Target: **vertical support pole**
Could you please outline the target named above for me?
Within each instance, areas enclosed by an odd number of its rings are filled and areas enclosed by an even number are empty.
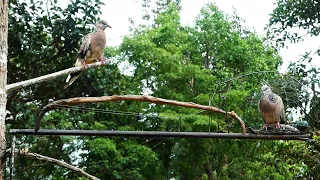
[[[18,173],[17,176],[18,174],[18,178],[16,178],[20,180],[21,178],[21,168],[20,170],[21,166],[21,142],[19,142],[18,151],[17,157],[18,159],[17,169]]]
[[[16,137],[15,134],[12,138],[11,148],[11,152],[10,165],[10,180],[13,180],[14,178],[14,165],[15,149]]]
[[[178,118],[179,122],[179,132],[181,132],[181,116]]]
[[[221,103],[222,105],[221,100],[221,82],[220,81],[218,82],[219,86],[219,104],[221,108]],[[220,118],[218,118],[218,131],[216,132],[220,132]],[[220,116],[220,115],[219,114],[219,116]]]
[[[209,116],[209,133],[211,133],[211,128],[212,118],[212,114],[210,111]],[[213,96],[211,92],[209,95],[209,106],[212,107],[212,102]]]
[[[6,148],[5,131],[5,122],[6,110],[7,96],[5,87],[7,82],[7,65],[8,43],[8,39],[7,41],[8,35],[8,0],[0,0],[0,179],[3,179],[4,166],[5,162],[5,152]]]
[[[226,109],[227,113],[228,111],[226,107],[226,97],[224,96],[222,97],[223,105],[222,106],[225,111]],[[225,122],[227,125],[227,129],[229,134],[229,127],[228,120],[228,116],[226,113],[224,117],[225,118]]]
[[[4,164],[3,171],[4,169],[3,174],[3,179],[6,180],[7,178],[7,171],[6,171],[8,163],[7,164],[7,159],[10,157],[6,154],[4,158]]]

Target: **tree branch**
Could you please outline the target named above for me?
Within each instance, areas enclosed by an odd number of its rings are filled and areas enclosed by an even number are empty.
[[[242,134],[246,134],[245,124],[237,114],[233,111],[229,112],[225,112],[224,110],[215,107],[202,105],[190,102],[182,102],[171,100],[159,98],[151,96],[131,95],[114,95],[112,96],[90,97],[79,97],[55,101],[45,106],[40,112],[38,116],[37,121],[35,128],[36,133],[39,129],[41,124],[41,121],[45,113],[47,112],[55,109],[62,105],[74,106],[75,105],[90,103],[94,103],[103,102],[123,100],[130,101],[137,101],[148,102],[157,104],[161,104],[177,106],[182,106],[182,107],[198,109],[205,110],[218,113],[226,114],[232,117],[237,120],[240,124],[242,129]]]
[[[103,66],[111,63],[111,59],[107,59],[103,65],[101,62],[91,63],[93,64],[88,64],[87,68],[84,69],[82,66],[74,67],[60,71],[42,76],[24,81],[19,82],[7,85],[6,84],[6,89],[7,93],[14,90],[29,86],[35,84],[50,80],[55,79],[60,76],[76,72],[81,71],[92,68]]]
[[[208,178],[208,180],[214,180],[214,178],[212,170],[210,161],[208,161],[204,164],[204,168]]]
[[[22,150],[18,150],[16,149],[14,153],[15,153],[16,156],[17,154],[32,158],[42,161],[46,161],[54,164],[68,169],[76,172],[83,176],[89,178],[87,179],[96,180],[100,180],[100,179],[87,173],[82,169],[69,164],[60,160],[59,160],[46,156],[35,153],[31,153],[27,151]]]

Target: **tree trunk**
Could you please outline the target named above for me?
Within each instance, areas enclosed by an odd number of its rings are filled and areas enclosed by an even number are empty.
[[[206,162],[204,165],[205,170],[208,177],[208,180],[214,180],[213,171],[212,173],[211,163],[210,162]]]
[[[7,62],[8,46],[7,42],[8,28],[8,1],[6,0],[0,0],[0,179],[3,179],[3,169],[5,160],[4,157],[5,152],[6,148],[5,131],[5,124],[6,108],[7,96],[5,87],[7,82]]]

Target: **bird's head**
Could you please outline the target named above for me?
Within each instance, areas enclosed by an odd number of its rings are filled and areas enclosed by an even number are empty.
[[[266,94],[272,92],[271,88],[267,85],[263,85],[261,88],[261,92],[264,94]]]
[[[106,20],[99,20],[96,25],[97,29],[99,28],[103,30],[107,28],[107,27],[111,28],[111,27],[107,22]]]

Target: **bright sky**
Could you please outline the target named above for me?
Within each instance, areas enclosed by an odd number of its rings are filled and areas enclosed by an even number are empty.
[[[249,27],[256,30],[256,32],[264,36],[265,34],[264,28],[268,22],[270,12],[271,14],[275,6],[274,4],[276,0],[266,0],[266,1],[250,0],[182,0],[181,20],[183,24],[193,25],[195,18],[199,13],[201,8],[208,2],[215,2],[219,8],[221,10],[228,14],[232,14],[234,7],[237,11],[238,15],[244,19]],[[100,18],[107,19],[112,28],[106,30],[107,36],[107,46],[115,46],[121,44],[121,38],[129,33],[129,23],[128,18],[132,18],[136,24],[143,23],[141,19],[142,11],[141,0],[104,0],[105,5],[101,9],[103,14]],[[284,61],[281,72],[285,71],[290,61],[296,61],[301,58],[299,56],[307,51],[318,49],[319,45],[315,42],[320,42],[320,37],[306,37],[305,41],[297,44],[289,44],[287,48],[281,49],[280,54]],[[320,63],[316,66],[320,68]],[[62,2],[66,4],[66,1]]]

